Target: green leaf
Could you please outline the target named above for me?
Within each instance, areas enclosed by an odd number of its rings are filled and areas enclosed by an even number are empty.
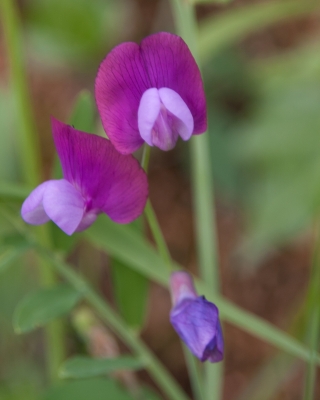
[[[154,280],[166,286],[169,280],[169,270],[153,247],[147,240],[128,225],[122,225],[114,223],[105,215],[101,215],[97,220],[84,234],[98,247],[103,249],[111,256],[116,258],[132,268],[146,276],[150,279]]]
[[[138,330],[143,326],[146,311],[147,297],[149,284],[147,278],[143,275],[127,266],[127,265],[118,259],[113,257],[111,260],[113,288],[116,300],[120,313],[125,320],[133,329]],[[138,235],[143,235],[143,221],[141,217],[129,225],[130,227],[136,231]]]
[[[247,6],[241,7],[206,20],[201,24],[199,34],[199,53],[201,61],[204,62],[214,53],[216,53],[223,48],[238,42],[246,37],[250,33],[264,28],[276,22],[296,16],[309,13],[319,7],[319,3],[313,0],[309,0],[302,2],[299,0],[278,0],[270,2],[264,2],[257,4],[248,4]]]
[[[61,284],[49,289],[40,289],[30,294],[19,303],[14,314],[13,323],[16,333],[26,333],[46,324],[52,320],[69,312],[75,306],[82,296],[82,294],[67,285]]]
[[[58,375],[62,378],[90,378],[99,376],[111,373],[120,370],[136,370],[143,369],[144,365],[141,361],[136,358],[129,356],[125,356],[114,358],[91,358],[83,356],[75,356],[64,363],[61,368]]]
[[[140,330],[144,322],[146,310],[148,287],[148,279],[141,274],[127,266],[127,264],[122,262],[115,258],[113,258],[111,262],[113,287],[118,307],[122,316],[125,320],[133,329]]]
[[[113,400],[132,400],[132,397],[127,393],[113,380],[96,378],[94,379],[90,379],[66,382],[64,382],[59,386],[49,389],[47,393],[44,395],[43,400],[104,400],[108,399]]]

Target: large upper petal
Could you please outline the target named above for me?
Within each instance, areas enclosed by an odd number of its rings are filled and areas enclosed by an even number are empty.
[[[139,47],[136,43],[129,42],[119,45],[110,52],[100,65],[95,84],[95,92],[97,105],[105,131],[117,149],[124,154],[132,153],[142,145],[143,141],[140,135],[137,123],[137,118],[140,99],[145,91],[150,88],[170,88],[179,94],[188,107],[194,119],[194,134],[205,132],[207,126],[206,113],[206,103],[200,71],[186,43],[178,36],[168,33],[162,32],[150,36],[144,39]]]
[[[95,135],[79,131],[52,118],[53,136],[64,174],[64,178],[78,188],[86,202],[86,211],[104,212],[113,220],[120,223],[128,223],[135,219],[143,212],[148,194],[148,185],[146,175],[135,158],[130,155],[123,155],[118,152],[109,140]]]
[[[115,47],[102,62],[99,68],[95,83],[95,93],[97,105],[103,126],[108,136],[119,152],[126,154],[132,153],[136,150],[144,143],[139,133],[137,119],[138,108],[140,100],[144,91],[150,87],[146,69],[144,68],[138,44],[129,42]]]

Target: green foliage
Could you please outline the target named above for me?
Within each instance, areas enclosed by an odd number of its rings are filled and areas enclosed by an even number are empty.
[[[116,258],[111,258],[113,288],[116,300],[120,313],[127,323],[134,329],[140,330],[143,325],[146,311],[148,288],[149,286],[147,278],[138,272],[132,269],[125,263]],[[141,217],[129,225],[129,229],[131,228],[135,231],[137,235],[143,235],[143,219]]]
[[[132,400],[132,397],[123,390],[116,382],[112,380],[95,378],[96,379],[90,379],[66,382],[56,387],[52,388],[44,395],[43,400],[69,400],[73,399],[82,400],[104,400],[108,399],[117,400]]]
[[[123,356],[115,358],[91,358],[83,356],[75,356],[64,363],[61,368],[58,375],[62,378],[91,378],[111,373],[120,370],[136,370],[143,369],[144,365],[141,361],[136,358],[129,356]]]
[[[61,284],[49,289],[40,289],[32,293],[31,293],[20,302],[15,310],[13,322],[14,328],[17,333],[26,333],[44,325],[56,318],[66,314],[77,304],[81,297],[81,293],[66,285]]]
[[[73,63],[78,68],[84,65],[93,65],[93,61],[96,62],[106,54],[107,49],[115,43],[116,39],[121,33],[121,26],[126,14],[125,6],[126,2],[122,1],[118,2],[112,1],[95,0],[91,1],[83,0],[78,0],[76,4],[71,0],[33,0],[28,2],[27,16],[28,22],[28,30],[33,48],[39,57],[53,63],[59,61],[63,63],[67,61]]]

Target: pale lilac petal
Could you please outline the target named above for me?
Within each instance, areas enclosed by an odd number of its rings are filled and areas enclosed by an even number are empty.
[[[85,210],[85,202],[80,192],[70,183],[64,179],[47,182],[47,185],[43,194],[43,207],[46,213],[53,222],[68,235],[70,235],[75,232],[81,221]]]
[[[177,271],[172,273],[170,279],[170,288],[172,299],[173,306],[177,304],[176,303],[188,298],[191,299],[195,299],[197,296],[194,286],[192,278],[190,274],[184,271]]]
[[[39,225],[48,222],[50,219],[44,210],[43,205],[43,196],[44,192],[50,181],[48,181],[41,184],[31,192],[22,205],[21,211],[21,215],[25,222],[34,225]]]
[[[193,117],[188,107],[179,94],[173,90],[168,88],[160,88],[159,91],[159,95],[162,103],[165,107],[175,118],[174,124],[173,128],[179,133],[180,137],[184,140],[189,140],[193,132],[194,128],[194,122]]]
[[[98,213],[94,211],[90,211],[85,213],[81,221],[76,230],[76,232],[80,232],[87,229],[89,227],[94,223],[97,218],[98,214]]]
[[[108,136],[118,151],[124,154],[132,153],[136,150],[144,143],[139,133],[137,117],[140,100],[143,93],[150,87],[148,76],[141,57],[139,46],[135,43],[128,42],[120,45],[113,49],[101,63],[95,82],[95,95],[97,105],[103,126]]]
[[[154,88],[150,88],[143,93],[140,103],[138,111],[138,126],[140,134],[143,139],[149,146],[153,146],[152,135],[152,131],[159,114],[161,106],[160,100],[159,93],[158,89]]]
[[[65,179],[78,188],[86,202],[86,213],[92,212],[96,214],[103,211],[113,220],[120,223],[127,223],[132,221],[143,212],[148,194],[148,185],[146,175],[135,158],[130,155],[123,155],[118,152],[109,140],[95,135],[79,131],[52,118],[52,123],[54,139],[61,162]]]
[[[149,87],[164,88],[169,88],[178,93],[186,104],[192,115],[194,120],[194,129],[193,134],[203,133],[207,128],[206,105],[205,95],[201,75],[199,69],[186,43],[178,36],[165,32],[161,32],[147,37],[142,42],[140,47],[145,66],[150,80]]]

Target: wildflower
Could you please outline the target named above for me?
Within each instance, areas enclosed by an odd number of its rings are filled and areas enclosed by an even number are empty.
[[[132,42],[123,43],[114,48],[106,57],[100,65],[95,84],[96,102],[105,131],[112,142],[119,152],[126,154],[134,152],[145,142],[151,146],[156,146],[163,150],[169,150],[174,147],[179,136],[184,140],[190,139],[191,135],[203,133],[207,129],[206,104],[202,80],[199,69],[186,43],[178,36],[166,32],[162,32],[147,37],[141,42],[140,46]]]
[[[172,296],[173,307],[170,313],[170,321],[177,333],[193,354],[202,361],[218,362],[223,359],[223,349],[224,345],[221,326],[219,319],[219,312],[217,307],[202,296],[197,296],[191,276],[185,272],[180,271],[171,274],[170,284]]]
[[[52,126],[54,142],[61,162],[64,178],[59,180],[50,180],[43,183],[33,190],[24,202],[21,211],[22,218],[28,223],[36,225],[43,224],[51,219],[56,224],[68,235],[88,228],[96,220],[98,213],[105,213],[114,221],[120,223],[129,223],[140,215],[144,208],[148,193],[147,177],[135,159],[131,156],[126,156],[119,154],[108,140],[95,135],[82,132],[52,118]]]

